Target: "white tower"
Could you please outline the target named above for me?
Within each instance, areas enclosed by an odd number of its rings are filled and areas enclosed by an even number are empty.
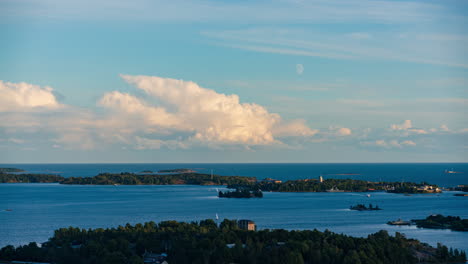
[[[323,177],[321,175],[319,178],[320,183],[323,183]]]

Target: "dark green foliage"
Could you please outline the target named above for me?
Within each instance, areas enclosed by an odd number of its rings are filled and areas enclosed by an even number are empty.
[[[263,191],[282,192],[325,192],[333,189],[337,189],[342,191],[353,192],[382,191],[387,190],[390,192],[400,192],[395,190],[410,188],[412,191],[416,187],[420,187],[428,183],[414,183],[408,182],[404,183],[396,182],[374,182],[361,180],[347,179],[327,179],[322,182],[315,179],[309,179],[305,180],[292,180],[277,183],[272,181],[268,181],[252,182],[248,184],[251,186],[231,184],[227,186],[234,189],[249,187],[253,189],[259,189]],[[433,185],[434,187],[438,186]]]
[[[103,173],[93,177],[74,177],[66,178],[60,183],[65,184],[78,184],[85,185],[89,184],[102,185],[110,185],[114,184],[129,185],[170,185],[179,184],[202,185],[217,185],[240,184],[245,184],[256,181],[256,179],[251,177],[231,176],[224,176],[194,173],[186,173],[162,175],[154,174],[147,174],[143,175],[124,172],[119,174]]]
[[[50,174],[13,174],[1,173],[0,171],[0,183],[56,183],[60,182],[64,180],[64,178],[58,175]]]
[[[450,229],[458,231],[468,231],[468,219],[461,219],[460,217],[456,216],[448,216],[446,217],[442,215],[438,214],[437,215],[433,215],[429,216],[425,219],[415,220],[411,220],[416,223],[417,227],[427,228],[440,229]]]
[[[0,172],[24,172],[24,170],[16,168],[0,168]]]
[[[350,208],[351,210],[366,211],[382,210],[377,204],[375,207],[371,204],[370,203],[368,207],[365,206],[367,205],[362,204],[358,204],[354,206],[351,206]]]
[[[142,257],[145,251],[157,253],[167,253],[169,263],[305,263],[415,263],[419,260],[415,256],[419,252],[424,252],[423,262],[463,262],[466,258],[465,252],[449,249],[441,245],[436,249],[415,240],[411,240],[398,233],[394,237],[383,231],[370,235],[366,238],[356,238],[328,231],[322,232],[315,230],[294,231],[276,230],[244,231],[238,228],[236,220],[224,220],[218,227],[213,220],[205,220],[200,222],[184,223],[169,221],[158,223],[150,222],[142,224],[120,226],[116,228],[88,230],[70,227],[57,230],[52,238],[40,248],[34,243],[16,248],[9,246],[0,249],[0,260],[13,260],[36,261],[73,264],[74,263],[142,263]]]

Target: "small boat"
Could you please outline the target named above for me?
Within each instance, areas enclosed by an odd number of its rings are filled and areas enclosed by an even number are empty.
[[[219,220],[219,217],[217,213],[216,214],[216,220]]]
[[[390,221],[386,223],[389,225],[411,225],[411,222],[409,221],[404,221],[400,219],[396,220],[398,221]]]
[[[369,194],[365,195],[369,198],[372,196]]]
[[[334,187],[328,190],[325,191],[327,192],[344,192],[344,190],[339,190],[335,185]]]
[[[461,172],[455,171],[453,168],[450,170],[446,169],[445,172],[446,174],[450,174],[463,173]]]
[[[11,209],[5,209],[5,211],[14,211]]]
[[[468,194],[466,193],[457,193],[459,194],[454,194],[454,196],[464,196],[468,197]]]

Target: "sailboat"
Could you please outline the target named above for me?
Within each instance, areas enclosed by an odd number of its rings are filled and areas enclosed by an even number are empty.
[[[219,217],[217,213],[216,214],[216,220],[219,220]]]

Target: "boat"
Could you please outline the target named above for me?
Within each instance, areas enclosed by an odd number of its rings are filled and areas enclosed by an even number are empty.
[[[467,196],[468,198],[468,194],[466,193],[457,193],[459,194],[454,194],[454,196]]]
[[[389,225],[411,225],[411,222],[409,221],[404,221],[399,218],[399,219],[395,221],[390,221],[386,223]]]
[[[446,174],[450,174],[463,173],[461,172],[455,171],[453,168],[449,170],[447,168],[445,171]]]
[[[340,190],[335,186],[330,189],[325,191],[328,192],[344,192],[344,190]]]
[[[365,195],[369,198],[372,196],[369,194]]]
[[[14,211],[11,209],[5,209],[5,211]]]
[[[219,217],[217,213],[216,214],[216,220],[219,220]]]

